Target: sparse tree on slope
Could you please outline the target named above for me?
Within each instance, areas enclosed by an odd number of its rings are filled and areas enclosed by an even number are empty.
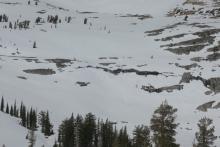
[[[1,100],[1,104],[0,108],[1,107],[0,109],[3,113],[4,111],[4,100],[3,95]]]
[[[140,126],[136,126],[133,132],[134,137],[133,138],[133,146],[136,147],[149,147],[153,146],[151,145],[150,130],[147,126],[141,125],[142,126],[138,125]]]
[[[179,124],[175,123],[177,109],[173,108],[172,106],[168,105],[167,100],[160,105],[160,107],[155,110],[153,116],[151,120],[151,129],[153,132],[153,141],[155,145],[155,147],[179,147],[179,144],[176,143],[176,139],[174,138],[176,134],[175,128],[176,129],[178,125]]]
[[[199,128],[199,132],[195,132],[197,133],[195,134],[197,142],[196,147],[213,147],[211,146],[215,143],[214,142],[217,138],[218,137],[214,135],[215,128],[212,123],[214,122],[210,119],[205,117],[201,119],[200,119],[198,124],[197,124]]]

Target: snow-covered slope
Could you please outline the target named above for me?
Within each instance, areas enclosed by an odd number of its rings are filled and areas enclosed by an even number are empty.
[[[27,146],[29,145],[29,141],[26,138],[26,137],[28,134],[28,130],[23,127],[22,128],[20,124],[20,120],[10,116],[4,113],[0,112],[0,131],[1,129],[0,138],[1,138],[0,142],[0,146],[4,145],[3,144],[7,147],[24,146],[28,147]],[[35,133],[36,141],[36,146],[40,146],[45,145],[43,146],[48,147],[49,146],[47,142],[48,142],[42,134],[38,132]]]
[[[11,105],[16,100],[37,108],[41,110],[50,110],[53,124],[56,130],[61,121],[73,112],[83,114],[91,112],[102,118],[108,118],[119,123],[126,120],[131,131],[135,125],[142,123],[148,124],[153,112],[165,98],[172,105],[178,109],[178,121],[181,125],[178,129],[177,141],[184,147],[191,147],[196,129],[196,124],[201,117],[206,116],[213,118],[216,126],[216,134],[220,136],[219,115],[219,109],[209,109],[207,113],[195,110],[198,106],[209,101],[216,101],[214,105],[220,102],[218,93],[205,94],[209,89],[200,81],[195,80],[188,83],[181,83],[184,89],[170,92],[164,91],[160,93],[150,93],[142,89],[143,85],[151,85],[157,88],[179,84],[185,71],[195,76],[200,76],[205,79],[220,76],[219,61],[209,61],[207,56],[212,53],[206,50],[218,44],[219,38],[219,31],[211,35],[216,36],[211,40],[205,41],[197,40],[199,45],[204,45],[202,49],[193,52],[178,54],[170,52],[166,49],[191,45],[195,48],[194,43],[184,43],[177,45],[172,44],[192,39],[199,38],[195,33],[205,30],[218,28],[219,18],[213,18],[208,14],[199,14],[198,9],[206,10],[213,8],[212,1],[206,5],[194,6],[197,12],[189,17],[187,23],[183,20],[186,15],[166,16],[167,12],[177,7],[192,10],[192,5],[182,5],[183,1],[170,0],[165,2],[161,0],[93,0],[64,0],[60,1],[42,0],[35,6],[33,0],[29,6],[26,1],[20,0],[4,0],[0,5],[0,14],[6,13],[12,23],[16,21],[31,20],[30,29],[3,29],[8,23],[0,23],[0,62],[0,95],[4,96]],[[27,131],[17,125],[17,120],[13,120],[1,113],[0,118],[0,128],[7,128],[14,127],[20,129],[10,129],[12,134],[13,130],[19,137],[13,140],[13,144],[26,145],[27,141],[24,137]],[[46,23],[48,15],[58,15],[62,21],[56,25],[49,23],[35,24],[35,20],[39,15]],[[23,70],[41,69],[45,70],[49,68],[57,72],[51,75],[44,75],[44,73],[32,74]],[[3,135],[0,129],[0,146],[3,142],[9,147],[13,147],[8,137]],[[143,16],[135,16],[127,15],[128,13],[149,14],[154,17],[144,19]],[[141,75],[140,71],[155,71],[160,74]],[[53,138],[38,143],[52,146]],[[89,82],[88,86],[82,87],[76,82]],[[194,63],[199,64],[194,67],[187,69],[183,67]],[[197,62],[190,59],[200,56],[202,60]],[[71,23],[67,23],[64,17],[72,17]],[[178,37],[172,37],[166,41],[165,37],[178,35],[183,34]],[[84,18],[88,18],[88,25],[83,24]],[[119,69],[120,73],[114,74],[113,69]],[[33,41],[36,41],[37,48],[33,48]],[[215,143],[220,147],[220,140]],[[4,2],[16,3],[10,5]],[[99,13],[87,13],[90,11]],[[160,45],[168,45],[163,47]]]

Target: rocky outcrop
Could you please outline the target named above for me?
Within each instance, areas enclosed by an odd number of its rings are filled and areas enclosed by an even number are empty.
[[[169,92],[173,92],[175,90],[182,90],[183,89],[183,85],[173,85],[171,86],[166,86],[164,87],[156,88],[152,86],[142,86],[142,88],[141,89],[150,93],[157,92],[155,93],[160,93],[164,91]]]
[[[207,112],[207,110],[212,108],[213,104],[215,103],[215,101],[211,101],[206,103],[205,103],[197,107],[196,109],[200,111]]]
[[[56,72],[52,69],[48,69],[50,68],[46,69],[32,69],[22,70],[26,73],[33,74],[45,75],[49,75],[56,74]]]
[[[208,88],[215,93],[219,93],[220,91],[220,77],[211,78],[209,79],[205,79],[199,76],[194,76],[189,72],[185,72],[182,76],[182,78],[180,82],[181,83],[189,83],[193,80],[198,80],[202,82],[204,86]]]

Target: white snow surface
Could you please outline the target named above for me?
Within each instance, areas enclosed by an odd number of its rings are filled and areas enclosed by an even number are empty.
[[[104,119],[109,118],[110,120],[118,122],[120,127],[122,121],[127,121],[130,134],[134,126],[140,124],[144,124],[149,125],[150,119],[155,109],[165,100],[171,105],[178,109],[177,120],[180,124],[176,138],[181,147],[188,147],[192,145],[197,128],[196,124],[201,117],[207,116],[213,119],[216,127],[216,135],[220,136],[220,126],[219,109],[208,110],[208,112],[199,112],[195,108],[206,102],[214,100],[219,103],[219,94],[204,95],[204,92],[208,90],[200,81],[193,81],[188,84],[184,84],[184,89],[180,91],[156,93],[151,93],[141,90],[142,85],[152,85],[156,87],[169,86],[178,84],[182,75],[186,70],[169,63],[174,63],[178,62],[181,65],[187,65],[193,63],[190,58],[199,56],[204,57],[208,54],[206,50],[185,55],[179,56],[166,51],[159,46],[163,44],[154,40],[156,39],[182,33],[189,33],[184,38],[175,39],[172,41],[177,42],[185,39],[196,38],[190,33],[202,30],[189,26],[181,25],[174,29],[166,30],[158,36],[147,36],[144,32],[150,30],[156,29],[179,22],[183,22],[183,17],[166,17],[167,11],[181,5],[183,1],[171,0],[168,1],[160,0],[44,0],[40,1],[37,7],[32,0],[30,7],[25,0],[1,0],[1,2],[19,2],[19,5],[9,5],[0,3],[0,14],[6,13],[9,17],[9,20],[13,22],[18,19],[23,20],[27,19],[31,20],[30,29],[24,30],[18,30],[3,29],[3,26],[9,23],[0,23],[0,42],[1,46],[0,51],[0,95],[4,96],[7,102],[13,104],[16,99],[18,103],[22,101],[27,105],[34,107],[40,110],[49,110],[54,124],[55,132],[62,120],[74,113],[84,114],[91,112]],[[24,138],[28,131],[19,125],[18,120],[0,112],[0,147],[3,143],[7,147],[24,146],[28,146],[28,141]],[[204,68],[193,68],[189,71],[196,76],[201,72],[202,78],[218,77],[220,74],[219,61],[209,62],[202,61],[197,63]],[[100,69],[88,68],[77,68],[91,65],[115,69],[120,68],[126,69],[133,68],[145,71],[158,71],[164,73],[163,75],[153,76],[141,76],[134,73],[123,73],[115,76]],[[57,28],[53,25],[49,24],[35,25],[34,21],[38,15],[47,21],[47,15],[58,15],[62,20],[62,24],[57,24]],[[28,69],[36,69],[39,68],[51,68],[57,72],[53,75],[38,75],[25,73],[23,70]],[[53,58],[74,59],[73,63],[66,67],[61,69],[56,67],[55,63],[50,63],[45,59],[55,59]],[[37,132],[37,147],[43,144],[47,147],[52,146],[55,136],[45,139],[41,133]],[[205,19],[198,17],[191,17],[189,23],[197,22],[207,24],[218,28],[218,20]],[[142,20],[130,17],[119,17],[127,14],[151,14],[153,18]],[[76,84],[77,81],[90,82],[89,86],[81,87]],[[37,58],[40,62],[28,62],[24,59],[32,57]],[[68,11],[62,10],[48,6],[47,3],[67,9]],[[71,23],[63,22],[66,16],[72,16]],[[83,25],[83,21],[87,16],[90,25]],[[78,12],[86,11],[99,12],[84,14]],[[107,66],[103,66],[98,63],[110,63],[114,64]],[[35,13],[42,10],[47,10],[45,14]],[[34,40],[37,44],[37,48],[32,48]],[[27,80],[17,78],[17,76],[22,76],[27,78]],[[215,143],[220,146],[219,138]],[[100,57],[107,57],[107,59],[101,60]],[[119,59],[110,59],[109,57],[116,57]],[[170,73],[175,76],[165,76],[164,74],[169,75]],[[216,38],[220,39],[217,33]],[[21,54],[16,54],[17,50]],[[211,72],[214,67],[215,72]],[[137,66],[146,64],[146,66]]]

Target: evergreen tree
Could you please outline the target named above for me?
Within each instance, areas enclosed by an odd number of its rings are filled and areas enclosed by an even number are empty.
[[[33,46],[33,48],[37,48],[36,43],[36,41],[34,41]]]
[[[107,120],[106,121],[104,124],[102,121],[101,126],[101,131],[100,135],[102,147],[112,147],[114,142],[115,133],[113,127],[113,123]]]
[[[196,132],[196,138],[197,142],[196,147],[211,147],[214,143],[214,142],[217,138],[218,137],[214,135],[215,127],[213,125],[213,121],[210,119],[205,117],[201,119],[200,119],[198,124],[197,124],[199,128],[199,132]]]
[[[0,110],[3,112],[4,112],[4,99],[2,95]]]
[[[130,143],[129,138],[127,133],[127,129],[128,128],[124,127],[120,129],[119,134],[117,140],[117,147],[127,147],[131,146]]]
[[[23,103],[20,111],[20,113],[21,117],[20,115],[21,121],[22,126],[27,127],[27,115],[25,114],[27,114],[26,110],[26,106],[24,106]]]
[[[40,114],[40,122],[42,134],[43,132],[45,136],[49,136],[53,134],[53,126],[51,122],[50,121],[49,113],[48,111],[46,112],[42,111]],[[33,114],[34,116],[31,117],[36,118],[36,114],[34,111]],[[38,120],[36,119],[34,119],[34,122]]]
[[[75,145],[75,131],[74,133],[75,127],[75,121],[73,115],[69,118],[71,119],[67,119],[63,121],[59,128],[59,139],[58,139],[61,146],[62,147],[74,147]]]
[[[15,100],[13,111],[13,115],[16,117],[18,117],[17,111],[17,107],[16,102]]]
[[[10,115],[13,116],[14,116],[14,113],[13,106],[11,106],[10,111]]]
[[[140,126],[136,126],[134,131],[133,132],[133,146],[136,147],[149,147],[153,146],[151,145],[150,130],[147,126],[142,125]]]
[[[82,116],[78,114],[75,121],[75,139],[76,147],[81,147],[80,144],[80,139],[81,141],[80,137],[82,136],[81,133],[82,135],[83,121],[83,117]]]
[[[46,116],[44,122],[45,120],[44,124],[45,122],[45,136],[49,136],[53,134],[53,128],[52,130],[53,126],[50,121],[49,114],[49,113],[47,110]]]
[[[167,100],[160,105],[160,107],[155,110],[153,116],[151,120],[151,129],[153,132],[153,141],[155,145],[155,147],[179,147],[179,144],[176,143],[176,139],[174,138],[176,134],[175,128],[176,129],[178,125],[179,124],[175,123],[176,117],[175,113],[177,112],[177,109],[173,108],[172,106],[168,105]]]
[[[9,106],[7,102],[6,109],[6,113],[9,114]]]
[[[85,116],[85,120],[84,120],[81,132],[80,139],[80,146],[83,147],[90,147],[94,145],[95,134],[96,130],[96,124],[95,120],[96,120],[95,116],[91,113],[89,113]]]

